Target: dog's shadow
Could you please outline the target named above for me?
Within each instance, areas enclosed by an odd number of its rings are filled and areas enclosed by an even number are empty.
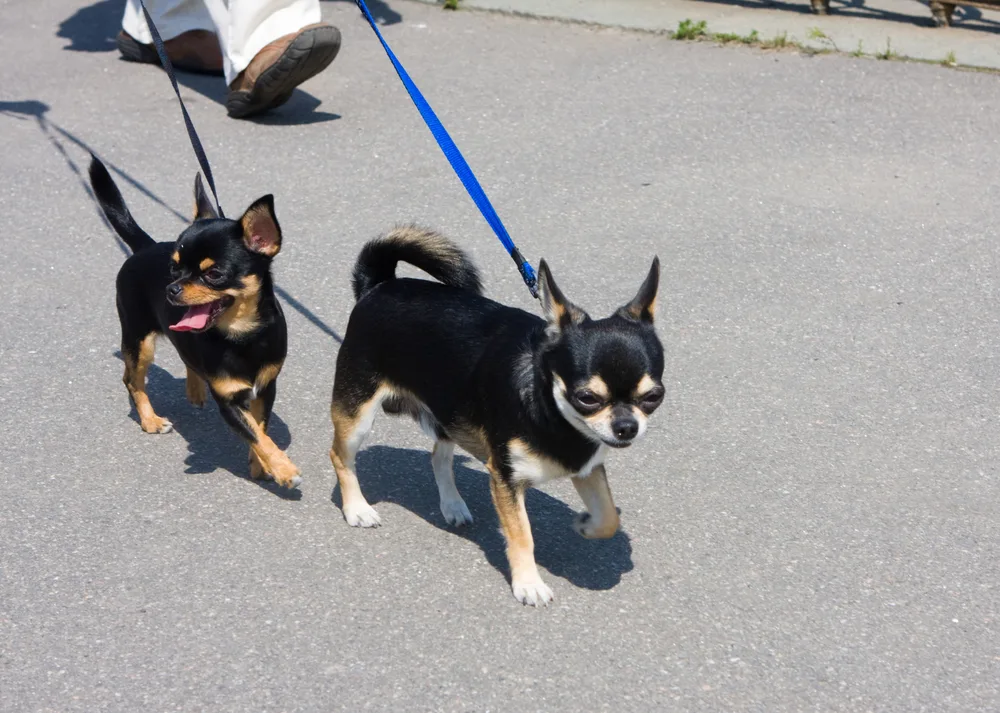
[[[241,478],[254,483],[283,499],[298,500],[302,498],[301,490],[284,488],[269,480],[255,481],[249,478],[248,447],[224,422],[217,406],[210,396],[203,408],[197,408],[187,401],[185,379],[175,377],[154,363],[149,368],[147,379],[147,391],[155,412],[173,423],[173,432],[181,436],[188,445],[189,453],[185,461],[185,474],[209,474],[221,468]],[[288,427],[276,413],[272,413],[266,432],[283,451],[289,446],[291,439]],[[140,419],[132,403],[129,416],[138,424]],[[147,439],[155,436],[141,434]]]
[[[389,502],[402,506],[434,526],[465,538],[480,547],[493,567],[510,579],[504,541],[489,490],[488,475],[465,466],[471,459],[456,454],[454,470],[458,487],[474,518],[474,524],[458,528],[447,525],[439,509],[439,501],[428,451],[374,446],[357,453],[357,472],[364,494],[370,503]],[[571,529],[575,511],[563,502],[537,489],[528,489],[526,496],[526,505],[534,537],[536,562],[554,575],[564,578],[576,586],[594,590],[609,590],[619,583],[623,574],[633,569],[630,538],[621,530],[608,540],[587,540]],[[331,496],[335,504],[342,506],[338,487]]]

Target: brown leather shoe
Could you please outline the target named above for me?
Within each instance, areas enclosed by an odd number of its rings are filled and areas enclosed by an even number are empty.
[[[183,71],[221,76],[223,72],[223,58],[216,34],[206,30],[191,30],[164,42],[168,57],[175,68]],[[141,43],[122,30],[117,37],[117,45],[123,60],[160,65],[160,61],[154,45]]]
[[[247,117],[267,111],[288,101],[297,86],[325,69],[337,55],[341,44],[341,35],[336,27],[323,23],[317,23],[303,28],[297,32],[283,36],[263,47],[231,84],[226,104],[229,115],[235,118]]]

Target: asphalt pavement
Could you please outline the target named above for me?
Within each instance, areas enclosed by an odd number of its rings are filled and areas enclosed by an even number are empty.
[[[176,433],[142,434],[122,383],[113,280],[124,256],[96,210],[84,181],[89,149],[104,157],[142,226],[164,240],[177,235],[191,210],[195,163],[168,80],[159,69],[121,62],[113,45],[122,2],[6,1],[0,25],[0,291],[0,711],[761,711],[994,711],[1000,709],[1000,483],[998,263],[1000,77],[923,65],[676,42],[654,35],[439,8],[403,0],[373,3],[387,37],[451,131],[528,259],[546,258],[565,293],[595,315],[606,315],[633,295],[655,253],[663,261],[658,326],[665,347],[667,396],[642,444],[614,455],[607,468],[624,530],[609,541],[585,541],[570,530],[579,497],[565,481],[532,492],[527,502],[543,576],[557,597],[548,609],[523,608],[510,594],[501,538],[482,467],[466,458],[456,477],[477,523],[462,532],[448,528],[439,512],[426,439],[414,424],[381,417],[357,464],[362,486],[385,523],[375,531],[351,530],[337,508],[328,408],[338,344],[352,307],[349,273],[362,242],[399,223],[415,221],[440,229],[466,246],[484,272],[488,294],[509,304],[536,309],[510,262],[439,153],[366,24],[349,1],[323,2],[324,15],[344,32],[343,50],[331,69],[304,85],[285,108],[258,122],[227,119],[221,79],[183,76],[184,94],[213,166],[223,208],[236,215],[263,193],[273,193],[285,240],[275,270],[290,327],[290,353],[281,375],[272,433],[304,472],[295,494],[247,480],[245,448],[210,406],[199,412],[186,403],[179,358],[163,343],[150,376],[149,397]]]

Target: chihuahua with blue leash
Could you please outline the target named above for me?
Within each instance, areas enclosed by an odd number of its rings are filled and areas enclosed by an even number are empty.
[[[444,519],[454,527],[472,522],[472,515],[456,487],[452,466],[456,444],[487,465],[492,497],[506,542],[513,594],[521,603],[538,607],[552,601],[552,591],[539,576],[524,498],[526,489],[557,477],[571,477],[587,509],[573,522],[577,532],[586,538],[610,538],[619,528],[619,518],[608,484],[604,464],[610,450],[628,447],[646,432],[647,420],[663,401],[663,350],[653,325],[659,270],[656,258],[635,297],[607,318],[595,320],[565,297],[544,260],[539,265],[539,293],[544,319],[483,297],[478,270],[455,244],[434,232],[412,227],[395,230],[363,247],[353,271],[353,286],[356,300],[338,356],[331,409],[335,435],[330,456],[338,477],[345,519],[352,527],[380,526],[380,517],[363,497],[355,470],[355,458],[380,406],[387,414],[411,416],[435,442],[431,459]],[[399,261],[413,264],[439,281],[396,278],[395,269]]]

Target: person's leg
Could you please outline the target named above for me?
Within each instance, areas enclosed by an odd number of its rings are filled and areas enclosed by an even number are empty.
[[[145,0],[145,4],[163,40],[169,40],[191,30],[207,30],[215,33],[215,26],[203,0]],[[138,0],[127,0],[122,23],[123,30],[140,43],[150,45],[153,41]]]
[[[216,27],[204,0],[146,0],[145,4],[159,32],[171,61],[177,69],[214,74],[222,74],[222,57],[216,37]],[[118,47],[124,59],[139,62],[159,64],[159,59],[153,46],[153,40],[138,0],[127,0],[122,23],[122,31],[118,37]]]
[[[232,117],[246,117],[280,105],[289,99],[295,87],[326,68],[334,59],[340,47],[340,34],[336,27],[321,22],[319,0],[227,0],[205,0],[215,22],[225,58],[225,76],[230,89],[226,107]]]

